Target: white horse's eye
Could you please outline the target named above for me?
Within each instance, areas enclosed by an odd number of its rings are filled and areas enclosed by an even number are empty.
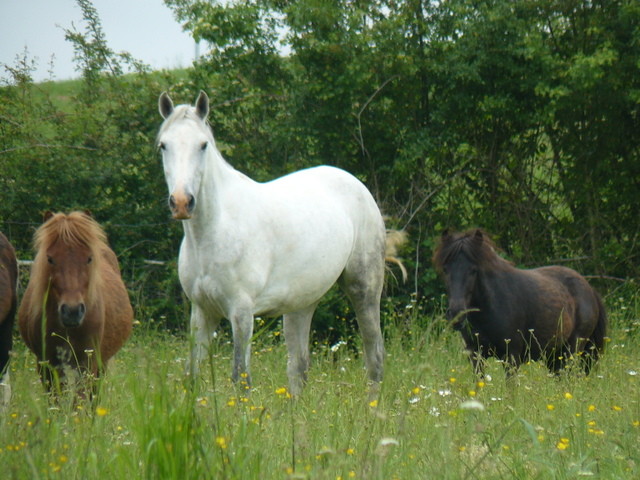
[[[201,151],[205,151],[207,147],[208,143],[209,142],[203,142],[200,147]]]
[[[166,146],[164,142],[160,142],[162,143],[159,143],[159,149],[164,151],[165,149],[166,151]]]

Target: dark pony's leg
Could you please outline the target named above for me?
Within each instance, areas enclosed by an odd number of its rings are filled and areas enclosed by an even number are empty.
[[[468,322],[465,322],[463,329],[459,330],[462,336],[466,347],[465,351],[468,355],[474,373],[478,378],[483,379],[485,376],[484,370],[486,361],[484,356],[489,354],[489,352],[483,351],[483,346],[481,342],[479,333],[472,331]]]
[[[13,312],[2,322],[0,318],[0,380],[1,380],[6,368],[7,372],[12,344],[13,333],[12,331],[14,323],[14,314]]]
[[[485,360],[480,351],[476,350],[468,350],[469,358],[475,375],[482,379],[485,377],[484,369],[485,365]]]
[[[561,348],[554,348],[546,350],[546,355],[545,362],[549,371],[555,375],[559,375],[560,371],[563,370],[566,364],[567,358],[571,356],[571,354],[568,348],[563,347]]]
[[[10,353],[12,346],[12,339],[13,337],[12,330],[14,322],[14,312],[15,308],[13,308],[11,313],[4,320],[4,322],[0,323],[0,410],[9,403],[11,395],[9,367]]]
[[[519,363],[514,356],[510,356],[504,360],[503,367],[504,368],[507,381],[511,380],[515,378],[519,367]]]
[[[603,302],[600,296],[594,291],[596,296],[598,311],[598,318],[597,323],[591,335],[585,345],[583,356],[584,366],[585,373],[588,375],[604,350],[605,340],[608,323],[606,312]]]

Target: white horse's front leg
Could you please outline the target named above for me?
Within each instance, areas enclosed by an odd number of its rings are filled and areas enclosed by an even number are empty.
[[[305,309],[284,315],[283,321],[284,333],[288,354],[287,372],[289,380],[289,387],[291,394],[295,396],[300,395],[307,380],[307,373],[309,366],[309,335],[311,322],[317,303]]]
[[[211,341],[219,324],[219,319],[207,319],[202,309],[194,303],[192,303],[190,321],[190,332],[192,339],[192,345],[189,365],[187,368],[187,373],[194,377],[198,374],[199,370],[200,362],[208,356],[210,347]]]
[[[250,310],[243,310],[231,315],[231,320],[233,339],[233,359],[232,380],[237,383],[239,381],[248,388],[251,384],[250,369],[251,340],[253,333],[253,316]]]

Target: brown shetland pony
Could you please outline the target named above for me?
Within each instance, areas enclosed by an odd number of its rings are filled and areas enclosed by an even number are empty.
[[[8,370],[9,356],[12,345],[12,339],[14,320],[17,307],[17,296],[16,294],[18,273],[16,255],[13,247],[4,235],[0,232],[0,406],[8,403],[10,397],[9,374]]]
[[[94,378],[104,371],[108,360],[120,349],[131,333],[133,312],[120,272],[116,256],[106,243],[106,235],[99,225],[87,214],[73,211],[70,215],[46,213],[43,225],[35,232],[35,248],[37,252],[31,271],[30,279],[19,309],[19,328],[23,339],[38,358],[38,369],[46,386],[51,389],[53,381],[64,379],[65,373],[74,371]]]
[[[448,316],[456,330],[461,332],[476,372],[482,373],[482,359],[492,355],[505,361],[508,373],[512,373],[523,361],[544,359],[552,373],[561,370],[573,354],[579,354],[587,374],[603,350],[607,326],[607,318],[601,298],[580,274],[571,269],[559,266],[549,266],[527,270],[518,269],[497,255],[493,242],[481,229],[457,234],[443,233],[433,257],[435,266],[445,279],[449,300]]]

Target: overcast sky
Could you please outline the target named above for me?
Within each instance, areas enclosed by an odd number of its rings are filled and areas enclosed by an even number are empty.
[[[0,78],[8,78],[4,65],[16,66],[16,56],[22,56],[27,47],[29,58],[37,61],[37,69],[33,74],[34,81],[48,80],[52,69],[55,81],[78,77],[73,60],[73,46],[64,39],[64,29],[70,29],[74,26],[80,32],[84,32],[85,25],[82,20],[81,11],[74,0],[0,0]],[[92,0],[98,13],[109,48],[117,52],[126,51],[155,69],[186,67],[190,66],[195,56],[195,44],[189,35],[182,31],[181,25],[174,19],[172,11],[160,0]],[[49,65],[54,54],[53,68]]]

